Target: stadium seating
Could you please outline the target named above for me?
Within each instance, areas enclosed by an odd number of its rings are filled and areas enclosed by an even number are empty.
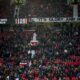
[[[40,1],[34,0],[34,2],[32,1],[30,1],[29,8],[29,12],[28,12],[31,17],[72,17],[72,6],[71,8],[68,4],[67,6],[67,2],[62,0],[58,0],[60,1],[58,2],[55,0],[51,1],[53,0],[47,1],[49,0],[45,1],[39,0]]]
[[[28,16],[29,17],[72,17],[72,7],[68,5],[67,6],[67,2],[63,0],[59,0],[58,2],[55,0],[49,0],[51,1],[46,0],[48,1],[44,0],[45,1],[40,0],[38,1],[36,0],[32,1],[34,0],[30,0],[28,1],[27,1],[25,5],[21,6],[23,5],[20,6],[19,16],[20,18],[24,18]],[[1,5],[0,9],[1,7],[0,12],[0,17],[3,18],[10,18],[11,16],[11,19],[14,15],[15,4],[10,5],[10,1],[5,2],[7,1],[5,1],[1,3],[2,7]]]
[[[52,29],[51,32],[47,28],[43,27],[42,29],[41,27],[41,31],[37,29],[36,30],[38,36],[37,37],[39,41],[39,45],[36,47],[32,47],[28,45],[31,39],[33,32],[27,31],[25,31],[19,32],[19,30],[11,32],[12,31],[5,31],[0,33],[3,36],[0,36],[0,70],[0,75],[1,80],[6,80],[4,79],[8,78],[12,80],[17,79],[31,80],[29,79],[36,80],[53,80],[51,79],[56,80],[64,79],[67,80],[78,80],[78,79],[80,76],[80,59],[79,55],[80,57],[79,49],[80,51],[79,45],[80,47],[80,41],[77,40],[80,39],[79,34],[75,34],[75,32],[71,33],[67,32],[67,34],[63,28],[62,31],[64,32],[54,32]],[[31,56],[32,54],[27,51],[30,50],[35,50],[35,54],[33,58]],[[77,33],[79,33],[78,31]]]
[[[12,30],[8,29],[2,27],[0,31],[0,80],[80,80],[80,26],[76,25],[76,23],[73,27],[72,22],[70,26],[69,24],[71,23],[61,23],[61,25],[59,26],[55,25],[55,23],[50,23],[48,24],[52,24],[48,26],[44,25],[49,23],[39,23],[39,25],[35,23],[33,23],[37,25],[36,26],[32,23],[27,26],[28,27],[29,25],[29,30],[24,28],[23,25],[15,26]],[[24,6],[20,6],[20,13],[19,17],[23,18],[24,17],[65,17],[72,17],[72,6],[68,5],[66,1],[67,0],[58,0],[58,3],[57,0],[28,0],[28,1]],[[11,7],[8,2],[10,2],[10,1],[5,0],[5,3],[0,5],[0,18],[8,18],[13,17],[15,4],[11,5]],[[32,41],[33,33],[36,33],[37,35],[38,44],[34,46],[33,47],[30,43],[31,39]],[[8,3],[8,5],[6,5],[7,3]],[[80,12],[79,15],[80,17]],[[8,26],[7,28],[9,28]],[[3,6],[5,7],[2,7]]]

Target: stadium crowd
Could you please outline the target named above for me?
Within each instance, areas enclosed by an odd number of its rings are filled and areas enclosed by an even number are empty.
[[[26,5],[20,5],[19,8],[20,6],[19,16],[20,18],[27,17],[72,17],[72,11],[73,13],[72,8],[70,5],[68,5],[66,0],[65,1],[63,0],[58,0],[58,2],[55,0],[42,0],[44,1],[40,0],[33,0],[35,1],[31,0],[27,0],[25,4]],[[11,1],[9,0],[7,1],[1,0],[0,5],[0,17],[3,18],[11,18],[15,15],[14,14],[16,3],[15,2],[11,4]]]
[[[57,28],[56,30],[51,27],[51,29],[49,28],[45,28],[40,26],[34,30],[30,31],[32,30],[12,30],[4,31],[4,30],[0,32],[0,80],[80,80],[80,31],[79,31],[80,29],[72,27],[72,29],[67,30],[64,25],[64,29],[62,26],[60,30]],[[57,0],[27,0],[27,2],[24,6],[20,6],[20,11],[19,16],[20,18],[25,17],[72,17],[72,6],[68,5],[66,1],[67,0],[58,0],[58,3]],[[6,1],[0,0],[0,18],[12,18],[14,14],[15,4],[11,5],[9,4],[10,0],[9,1],[5,0]],[[38,33],[37,34],[37,39],[39,42],[40,43],[36,46],[31,46],[30,43],[31,40],[34,32]],[[80,10],[79,8],[78,11],[78,12],[80,12]],[[80,17],[80,13],[79,14]],[[70,25],[69,27],[71,27]]]
[[[62,29],[59,31],[58,29],[56,30],[51,29],[50,31],[48,28],[41,27],[43,28],[37,28],[35,31],[37,34],[37,40],[39,41],[39,45],[35,46],[30,46],[29,43],[32,37],[32,35],[34,32],[34,31],[22,30],[19,31],[19,30],[6,31],[0,32],[0,80],[79,80],[80,78],[80,34],[79,29],[71,30],[72,29],[68,30],[66,28]]]
[[[34,0],[34,2],[31,0],[29,2],[28,11],[29,15],[27,16],[34,17],[48,17],[46,16],[51,17],[72,17],[72,11],[73,13],[72,8],[70,5],[68,5],[66,0],[65,1],[63,0],[58,0],[58,2],[55,0],[43,0],[45,1],[39,0],[40,1]]]
[[[31,0],[27,0],[24,5],[20,5],[19,8],[20,8],[19,15],[20,18],[31,17],[72,17],[73,15],[73,6],[72,5],[68,5],[67,0],[63,1],[65,0],[58,0],[58,2],[55,0],[33,0],[35,1]],[[9,0],[7,1],[1,0],[0,3],[0,18],[13,18],[14,16],[16,3]],[[78,13],[79,15],[78,16],[80,17],[80,8],[79,10],[80,5],[79,3],[78,8]]]

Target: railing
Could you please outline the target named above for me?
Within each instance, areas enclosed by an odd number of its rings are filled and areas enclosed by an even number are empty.
[[[58,18],[52,17],[54,18],[25,18],[11,19],[0,19],[0,24],[28,24],[28,22],[36,22],[34,23],[39,22],[60,22],[58,23],[63,22],[80,22],[80,17],[76,18],[70,17],[56,17]]]

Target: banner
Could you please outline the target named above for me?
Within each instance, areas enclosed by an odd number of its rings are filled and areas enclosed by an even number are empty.
[[[8,19],[0,19],[0,24],[6,24],[7,20]]]
[[[15,19],[15,24],[27,24],[27,19],[23,18],[24,19],[21,18],[19,19]]]
[[[31,18],[30,17],[29,22],[75,22],[73,21],[77,22],[80,22],[80,17],[76,18],[70,17],[62,17],[60,18]]]
[[[57,18],[53,17],[54,18],[24,18],[10,19],[0,19],[0,24],[23,24],[24,25],[29,23],[27,22],[36,22],[34,23],[39,22],[80,22],[80,17],[76,18],[70,17],[61,17]]]

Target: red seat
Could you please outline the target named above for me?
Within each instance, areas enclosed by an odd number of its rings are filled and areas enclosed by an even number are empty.
[[[57,80],[56,76],[55,78],[54,76],[53,80]]]
[[[70,78],[68,77],[66,77],[65,80],[70,80]]]
[[[72,80],[78,80],[78,77],[72,77]]]
[[[39,80],[38,76],[37,78],[36,76],[34,80]]]

